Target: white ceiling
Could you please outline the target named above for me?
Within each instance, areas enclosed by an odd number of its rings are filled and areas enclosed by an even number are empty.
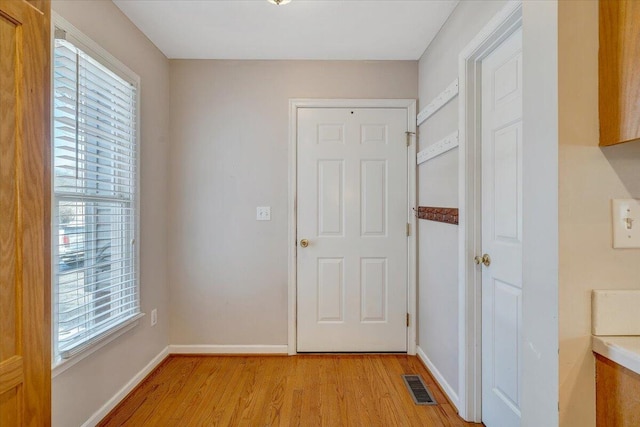
[[[419,58],[457,4],[458,0],[294,0],[288,5],[276,6],[264,0],[114,0],[114,2],[145,35],[169,58],[214,59],[307,59],[330,60],[415,60]]]

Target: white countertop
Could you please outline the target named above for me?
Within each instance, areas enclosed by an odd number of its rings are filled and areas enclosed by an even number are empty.
[[[626,368],[640,375],[640,336],[592,336],[592,348],[594,352],[613,361]]]

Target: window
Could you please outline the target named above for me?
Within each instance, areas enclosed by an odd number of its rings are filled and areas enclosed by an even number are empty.
[[[137,226],[137,77],[130,76],[61,30],[55,29],[53,76],[53,196],[54,228],[52,236],[54,278],[54,351],[56,360],[69,358],[131,322],[140,315],[136,241]]]

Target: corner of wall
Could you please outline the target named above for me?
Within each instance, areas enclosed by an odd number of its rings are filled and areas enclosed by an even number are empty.
[[[141,199],[140,204],[140,286],[142,311],[149,313],[154,308],[158,308],[158,323],[152,327],[148,317],[143,318],[138,325],[55,377],[52,382],[52,421],[55,426],[81,425],[94,419],[96,411],[103,411],[128,387],[132,387],[163,358],[168,344],[168,293],[166,268],[168,255],[167,222],[168,199],[166,194],[168,154],[168,124],[170,115],[168,101],[169,79],[169,61],[126,17],[111,1],[98,1],[86,2],[54,0],[51,8],[141,77],[140,126],[141,165],[140,172]]]

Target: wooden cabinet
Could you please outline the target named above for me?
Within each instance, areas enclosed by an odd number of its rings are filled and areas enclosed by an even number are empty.
[[[640,0],[600,0],[599,13],[599,106],[600,128],[600,146],[606,146],[640,139]]]
[[[635,427],[640,426],[640,375],[596,353],[596,427]]]

